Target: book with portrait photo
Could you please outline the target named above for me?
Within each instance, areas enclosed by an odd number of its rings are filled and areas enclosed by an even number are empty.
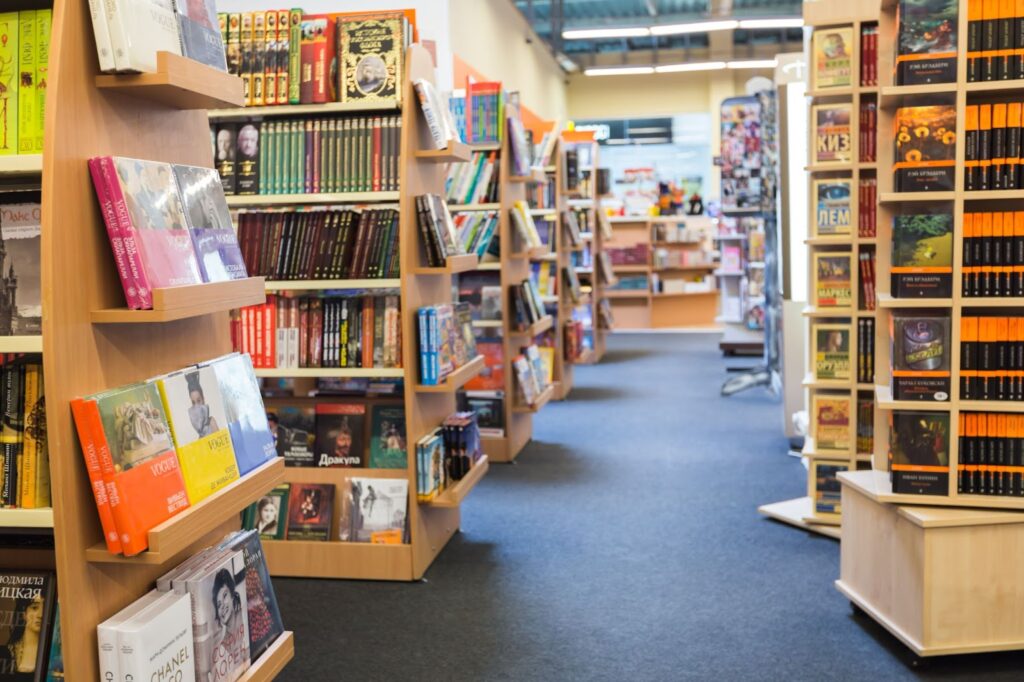
[[[186,581],[186,588],[191,600],[196,680],[221,680],[228,682],[236,680],[251,665],[246,582],[246,564],[244,551],[232,550],[220,560],[191,574]]]
[[[287,540],[325,541],[329,539],[334,510],[334,484],[325,484],[292,483],[290,491],[287,536]]]
[[[399,544],[407,542],[406,523],[408,504],[408,479],[368,478],[354,476],[349,479],[346,492],[341,501],[341,516],[339,520],[339,539],[343,541],[383,544]]]
[[[317,467],[362,467],[366,465],[364,430],[365,426],[365,405],[352,403],[321,403],[316,405],[316,426],[315,459]]]
[[[849,324],[836,324],[812,323],[812,347],[813,378],[817,381],[840,381],[849,380],[851,376],[851,351],[850,338],[851,334]]]
[[[406,430],[405,411],[403,405],[373,405],[371,409],[371,428],[369,462],[369,468],[404,469],[407,465]]]
[[[392,99],[401,100],[405,50],[404,21],[399,13],[391,17],[371,18],[341,17],[338,22],[341,61],[338,71],[338,90],[341,102],[379,102]]]
[[[15,682],[32,682],[45,680],[57,598],[55,574],[48,572],[6,570],[0,574],[5,589],[4,596],[0,596],[0,679]]]
[[[290,488],[290,483],[281,483],[248,507],[243,514],[242,528],[256,530],[262,539],[273,540],[283,540],[286,535]]]
[[[284,631],[281,617],[260,537],[255,531],[235,535],[227,545],[230,549],[241,550],[244,556],[246,569],[245,584],[250,660],[254,663],[269,648]]]
[[[315,465],[314,451],[316,432],[316,415],[314,407],[306,405],[293,405],[283,404],[277,399],[274,404],[267,408],[266,416],[278,455],[284,458],[286,466],[290,467],[294,466],[307,467]]]
[[[214,169],[176,164],[173,169],[201,273],[204,282],[219,282],[245,278],[248,276],[218,172]]]

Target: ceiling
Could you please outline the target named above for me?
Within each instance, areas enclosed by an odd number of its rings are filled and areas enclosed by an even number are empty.
[[[515,5],[531,24],[536,33],[556,51],[566,55],[578,63],[587,64],[604,55],[619,53],[624,57],[638,53],[656,53],[663,50],[708,50],[710,34],[700,33],[632,38],[611,38],[576,40],[563,40],[560,35],[564,30],[642,26],[681,23],[731,17],[741,18],[795,17],[801,15],[801,3],[797,0],[514,0]],[[732,47],[741,51],[764,45],[779,45],[802,42],[802,30],[791,29],[733,30],[731,38]]]

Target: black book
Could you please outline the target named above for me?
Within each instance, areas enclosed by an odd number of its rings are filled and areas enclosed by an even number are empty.
[[[220,175],[224,192],[227,196],[237,194],[237,172],[236,163],[238,126],[234,123],[221,123],[215,129],[215,166]]]
[[[894,411],[891,416],[890,443],[892,490],[897,494],[948,495],[949,440],[949,413]]]
[[[258,195],[259,187],[260,167],[259,163],[260,131],[260,123],[256,121],[244,123],[238,130],[236,148],[237,194],[244,195]]]

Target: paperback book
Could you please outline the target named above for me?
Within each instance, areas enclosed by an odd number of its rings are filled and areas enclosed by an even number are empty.
[[[41,206],[37,203],[17,203],[13,204],[0,204],[0,284],[11,296],[0,309],[0,336],[22,335],[40,335],[42,326],[41,265]]]
[[[896,85],[917,85],[935,83],[951,83],[956,81],[956,71],[958,31],[958,0],[899,0],[897,17]]]
[[[890,318],[890,329],[892,368],[892,395],[897,400],[948,401],[950,397],[950,319],[948,315],[942,316],[925,314],[915,315],[897,310]]]
[[[947,495],[949,479],[949,413],[936,412],[894,411],[890,417],[890,450],[892,491],[897,494]]]
[[[952,296],[953,242],[953,215],[949,213],[933,213],[929,214],[901,214],[893,217],[892,239],[891,290],[896,298],[948,298]]]
[[[404,469],[407,465],[406,428],[405,411],[402,405],[372,405],[371,410],[371,433],[369,459],[369,467],[383,469]]]
[[[813,254],[814,270],[814,283],[815,305],[820,308],[850,308],[853,304],[852,275],[852,254],[848,252],[825,252]]]
[[[814,365],[814,380],[838,381],[849,380],[851,375],[851,361],[850,326],[845,324],[835,324],[817,323],[812,325],[812,338],[813,346],[812,353]]]
[[[852,191],[852,180],[848,178],[840,178],[824,180],[814,180],[812,192],[816,205],[813,236],[850,235],[852,223],[851,199]]]
[[[852,65],[853,31],[852,27],[836,27],[828,29],[815,30],[812,37],[812,51],[814,68],[812,89],[823,90],[833,88],[846,88],[852,86]]]
[[[290,490],[287,535],[287,540],[327,541],[330,537],[330,533],[334,512],[334,485],[324,484],[293,483]]]
[[[815,459],[810,459],[808,477],[812,484],[813,500],[815,515],[836,518],[841,512],[841,484],[837,477],[838,474],[849,470],[849,464],[845,462],[834,462]]]
[[[956,125],[956,111],[953,105],[931,105],[927,106],[902,107],[896,110],[894,117],[895,150],[894,155],[895,191],[902,192],[948,191],[953,189],[955,161]]]
[[[852,104],[812,105],[812,123],[814,127],[814,164],[833,165],[848,164],[852,161]]]
[[[217,562],[190,575],[185,581],[190,599],[195,653],[196,680],[221,680],[232,682],[238,679],[251,663],[246,582],[247,569],[244,551],[233,549]],[[148,679],[148,675],[137,679]]]
[[[215,169],[175,164],[173,170],[203,281],[208,282],[218,282],[247,278],[247,272],[218,173]]]
[[[316,428],[315,453],[317,467],[362,467],[366,465],[366,448],[364,439],[365,421],[365,404],[329,403],[318,403],[316,407]]]
[[[4,570],[0,575],[4,586],[3,594],[0,598],[0,673],[0,679],[22,682],[47,680],[50,647],[56,624],[57,591],[56,577],[52,572]]]
[[[276,540],[283,540],[286,535],[290,490],[290,484],[286,483],[277,486],[246,509],[243,515],[242,528],[255,530],[261,539]]]
[[[824,393],[813,393],[812,398],[812,435],[814,439],[816,451],[820,453],[836,453],[847,454],[852,446],[853,430],[851,419],[853,396]]]
[[[408,542],[406,523],[409,493],[408,479],[366,478],[353,476],[349,479],[346,492],[341,503],[341,516],[339,520],[339,536],[340,541],[380,544],[402,544]]]
[[[301,466],[306,467],[315,465],[314,453],[316,432],[316,418],[314,406],[277,404],[267,409],[266,415],[278,456],[284,457],[286,466]]]

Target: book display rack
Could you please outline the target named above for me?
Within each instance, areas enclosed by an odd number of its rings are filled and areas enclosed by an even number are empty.
[[[198,107],[239,105],[242,97],[242,82],[199,63],[161,54],[157,73],[140,76],[97,76],[96,52],[87,3],[55,0],[45,112],[45,135],[42,159],[42,219],[41,278],[44,312],[42,341],[53,510],[53,550],[2,549],[0,565],[56,569],[59,592],[64,665],[76,680],[99,680],[96,625],[143,595],[159,575],[239,527],[239,513],[284,476],[283,462],[270,462],[148,532],[152,551],[125,558],[105,552],[102,533],[69,404],[76,397],[170,371],[231,351],[227,313],[231,307],[255,303],[263,296],[261,279],[189,287],[187,292],[161,291],[163,309],[151,311],[124,311],[124,291],[111,264],[110,245],[86,164],[89,158],[110,154],[213,167],[206,116]],[[293,635],[285,632],[241,678],[247,680],[271,680],[294,655]]]
[[[444,194],[446,163],[469,160],[472,146],[455,143],[442,153],[431,150],[429,130],[419,107],[413,85],[417,78],[435,82],[431,56],[418,44],[407,50],[401,107],[389,100],[369,110],[365,102],[349,109],[338,103],[302,106],[303,115],[359,111],[401,116],[401,136],[398,162],[401,191],[330,195],[284,195],[228,197],[235,206],[312,204],[329,205],[360,203],[399,209],[400,279],[334,280],[327,281],[293,280],[267,283],[266,290],[308,292],[389,288],[400,290],[401,362],[398,368],[299,368],[257,369],[257,376],[296,379],[296,385],[320,378],[402,378],[405,396],[390,401],[404,404],[407,453],[405,469],[286,467],[282,479],[289,483],[334,484],[336,491],[334,520],[340,519],[341,486],[352,476],[408,479],[408,542],[403,544],[378,544],[335,540],[264,540],[264,549],[272,576],[412,581],[420,578],[460,526],[460,502],[487,471],[488,461],[485,455],[463,479],[430,502],[417,502],[416,444],[456,411],[456,392],[485,366],[480,356],[456,370],[438,385],[422,385],[419,375],[418,311],[421,307],[452,302],[452,275],[477,268],[476,255],[449,257],[445,267],[428,267],[417,218],[416,197],[425,194]],[[245,118],[252,114],[246,109],[211,111],[210,119]],[[290,115],[300,107],[282,106],[261,109],[261,116]],[[291,402],[330,403],[330,396],[296,397]],[[492,453],[488,443],[484,444],[484,453]]]
[[[867,194],[879,175],[875,146],[876,128],[870,118],[878,108],[877,51],[869,46],[878,22],[877,9],[864,2],[853,12],[838,3],[809,3],[804,6],[804,23],[812,27],[812,62],[810,72],[810,128],[808,178],[810,225],[808,235],[809,303],[803,312],[809,328],[809,366],[803,384],[807,391],[808,431],[802,453],[808,468],[807,497],[762,506],[759,511],[769,517],[836,538],[841,517],[839,473],[869,466],[876,424],[873,375],[874,365],[874,332],[878,312],[874,300],[874,263],[878,240],[874,226],[885,221],[874,217],[874,201]]]

